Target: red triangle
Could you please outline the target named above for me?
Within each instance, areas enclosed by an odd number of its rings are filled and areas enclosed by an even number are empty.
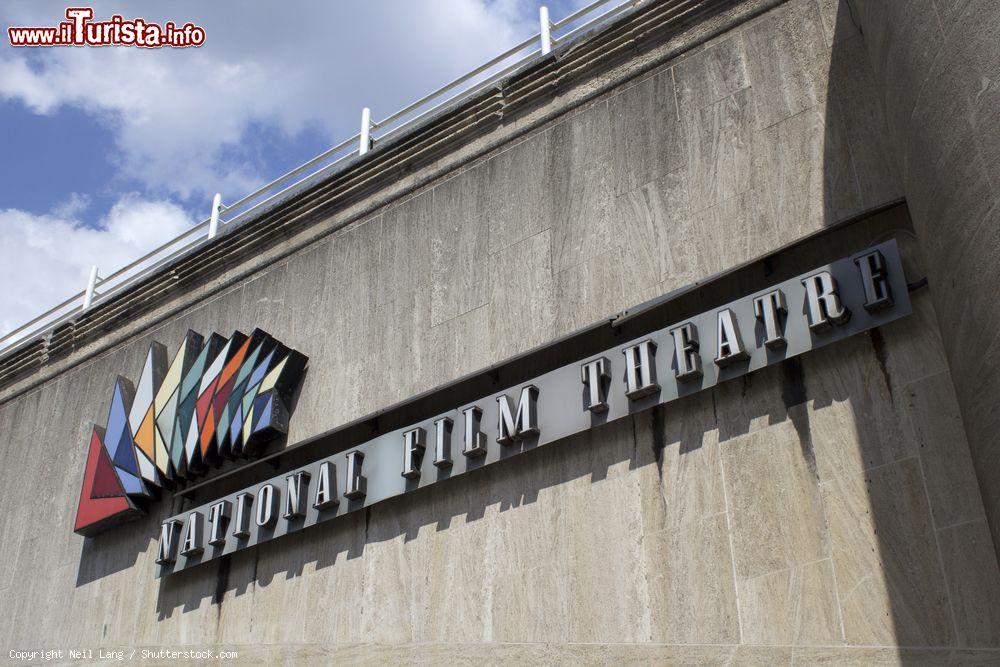
[[[217,388],[217,390],[213,399],[213,405],[215,414],[220,415],[228,400],[235,384],[236,378],[234,374],[224,385]]]
[[[196,401],[196,412],[199,426],[204,425],[206,413],[212,404],[212,397],[214,396],[218,378],[215,378]]]
[[[91,493],[90,497],[93,499],[125,496],[125,493],[104,447],[101,447],[98,456],[95,473],[91,489]]]
[[[111,465],[103,454],[102,433],[96,426],[92,434],[74,529],[78,533],[87,535],[99,531],[99,524],[119,514],[132,514],[137,511],[127,497],[121,496],[107,498],[93,497],[99,467],[103,468],[102,462]],[[107,482],[102,472],[102,484]],[[110,474],[115,475],[112,469]]]

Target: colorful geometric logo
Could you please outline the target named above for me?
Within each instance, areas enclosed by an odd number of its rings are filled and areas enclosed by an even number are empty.
[[[150,346],[137,387],[124,377],[117,377],[105,429],[95,425],[91,438],[74,531],[89,536],[143,514],[148,503],[158,497],[160,490],[194,479],[226,460],[257,455],[263,443],[287,431],[291,399],[303,375],[307,357],[281,344],[263,331],[255,330],[248,336],[237,331],[228,340],[215,333],[206,341],[200,334],[189,331],[168,366],[166,346],[154,341]]]

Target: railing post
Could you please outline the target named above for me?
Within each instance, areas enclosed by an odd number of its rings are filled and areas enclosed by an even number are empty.
[[[98,276],[98,266],[94,265],[91,269],[86,289],[84,293],[82,308],[82,312],[85,312],[90,309],[95,292]]]
[[[213,198],[208,235],[208,239],[214,239],[218,232],[219,217],[222,206],[220,193],[216,193]]]
[[[548,54],[551,50],[551,25],[549,19],[548,7],[542,5],[539,9],[541,47],[542,56]]]
[[[366,107],[362,110],[361,128],[360,133],[359,149],[358,152],[359,156],[367,153],[371,147],[371,141],[370,134],[371,124],[370,109]]]

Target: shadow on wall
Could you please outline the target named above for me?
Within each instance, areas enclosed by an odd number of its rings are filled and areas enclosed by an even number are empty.
[[[858,406],[870,401],[867,384],[856,372],[851,381],[827,383],[813,389],[805,378],[824,374],[826,367],[835,366],[844,358],[862,357],[870,366],[876,354],[873,341],[861,335],[664,406],[657,407],[507,461],[376,505],[325,525],[308,530],[161,579],[156,612],[159,621],[170,617],[179,609],[184,613],[246,594],[279,580],[291,580],[337,565],[346,569],[339,576],[349,579],[357,574],[346,563],[363,555],[369,546],[401,538],[404,545],[419,538],[427,541],[426,527],[438,532],[501,517],[504,513],[535,504],[543,493],[547,504],[554,501],[545,491],[560,493],[557,488],[571,483],[596,484],[621,471],[623,464],[631,471],[649,467],[657,472],[660,495],[670,495],[668,466],[679,466],[678,458],[696,454],[703,447],[739,447],[749,444],[741,438],[752,431],[791,422],[799,438],[797,450],[815,476],[816,465],[806,401],[814,412],[844,401]],[[880,451],[879,432],[868,423],[856,433],[862,451]],[[484,551],[470,554],[472,571],[485,573],[496,556]],[[881,507],[875,502],[872,511],[889,516],[900,510],[892,505]],[[330,585],[352,591],[349,584],[326,582],[319,587],[331,594]],[[431,563],[409,563],[415,569],[431,568]],[[554,558],[571,555],[553,551],[546,556]],[[881,381],[873,391],[889,392]],[[454,559],[439,567],[455,566]]]
[[[134,522],[135,529],[118,530],[112,529],[103,534],[99,538],[89,537],[84,539],[79,561],[76,583],[78,587],[97,581],[111,574],[126,570],[135,566],[140,553],[145,553],[158,538],[159,523],[162,519],[157,515],[149,515]]]
[[[789,419],[802,433],[802,455],[812,457],[808,421],[802,402],[807,394],[801,359],[794,359],[679,401],[657,407],[486,468],[387,501],[316,528],[282,538],[173,575],[161,581],[157,605],[158,620],[170,617],[178,608],[185,612],[197,609],[207,600],[216,605],[229,595],[240,596],[280,578],[289,580],[301,577],[309,564],[317,571],[362,556],[367,545],[403,538],[405,544],[415,539],[427,526],[446,532],[458,518],[462,525],[487,520],[490,507],[500,514],[537,503],[540,493],[574,481],[592,484],[605,480],[611,471],[626,463],[629,471],[653,465],[662,468],[665,447],[678,447],[680,455],[691,454],[713,439],[708,434],[716,430],[721,443],[748,434],[755,423],[780,424]],[[842,394],[827,394],[815,401],[817,409],[833,401],[865,400],[846,391]],[[825,355],[854,354],[842,347],[856,345],[849,340],[827,347]],[[745,400],[755,392],[761,392],[776,400]],[[689,412],[703,418],[687,419]]]
[[[853,419],[863,472],[821,480],[822,485],[836,493],[847,493],[852,484],[866,493],[868,515],[847,523],[828,506],[826,510],[847,645],[890,642],[903,647],[989,646],[991,642],[980,621],[963,618],[962,603],[949,588],[955,581],[941,532],[942,518],[960,504],[970,507],[969,515],[981,514],[978,490],[954,487],[974,485],[971,469],[962,467],[968,457],[964,433],[951,404],[952,386],[931,305],[921,249],[910,227],[872,238],[874,244],[892,235],[899,243],[915,312],[901,323],[868,332],[872,362],[864,371],[868,396],[852,396]],[[837,181],[851,171],[858,198],[864,208],[901,193],[896,156],[891,150],[881,96],[874,75],[859,16],[851,0],[840,1],[833,24],[823,149],[825,217],[828,225],[837,222],[837,214],[828,203],[843,199],[843,184]],[[950,425],[951,431],[938,430],[921,436],[913,416],[918,420]],[[794,420],[805,452],[811,439],[809,421]],[[867,560],[850,551],[861,543],[871,544],[873,553]],[[844,598],[868,587],[875,602]],[[885,427],[887,409],[900,417],[894,430]],[[937,497],[938,493],[962,499],[949,508]],[[928,470],[928,466],[962,471],[942,485],[941,480],[956,473]],[[887,407],[881,414],[871,407],[879,402]],[[969,546],[956,541],[951,548],[965,549]],[[983,572],[973,576],[991,577],[988,567]],[[895,346],[885,343],[889,334],[894,337]],[[938,456],[963,463],[944,463]],[[944,400],[936,405],[927,395]]]

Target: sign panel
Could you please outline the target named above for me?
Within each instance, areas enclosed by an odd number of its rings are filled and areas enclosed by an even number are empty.
[[[489,465],[580,432],[711,387],[725,381],[897,319],[911,313],[907,288],[896,243],[891,240],[872,248],[561,368],[548,372],[523,385],[476,400],[210,502],[163,522],[157,561],[161,576],[330,520],[378,502]]]

